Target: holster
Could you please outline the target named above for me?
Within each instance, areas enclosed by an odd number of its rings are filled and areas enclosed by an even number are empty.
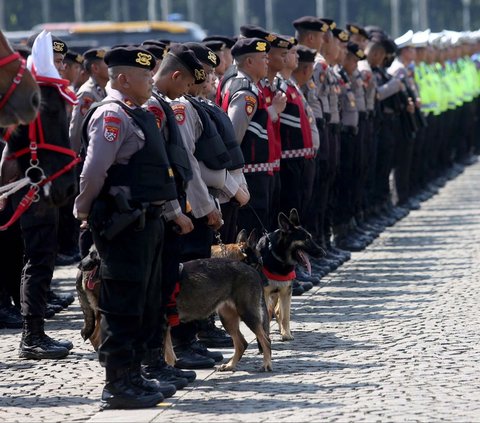
[[[93,229],[97,231],[102,236],[108,240],[111,240],[121,232],[137,221],[137,230],[142,230],[145,225],[145,220],[146,208],[140,205],[137,207],[131,207],[124,193],[119,192],[113,197],[108,195],[98,198],[93,204],[89,219],[89,223]]]

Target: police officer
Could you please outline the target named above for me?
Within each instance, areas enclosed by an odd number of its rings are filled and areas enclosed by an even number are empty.
[[[256,227],[260,232],[271,225],[268,219],[271,202],[270,193],[273,175],[271,161],[274,146],[270,146],[269,141],[273,136],[273,125],[267,109],[266,101],[256,84],[267,75],[267,55],[270,48],[269,42],[260,38],[242,38],[232,47],[232,53],[238,66],[238,72],[235,77],[231,78],[223,85],[221,102],[222,108],[226,111],[232,122],[235,129],[237,141],[241,146],[245,161],[244,173],[251,196],[250,207],[239,209],[239,229],[245,229],[249,232]]]
[[[70,341],[63,340],[59,341],[52,339],[44,333],[44,320],[47,309],[47,302],[54,269],[56,251],[58,246],[57,234],[58,228],[58,207],[50,207],[42,195],[38,202],[34,202],[19,219],[24,248],[24,263],[22,273],[20,296],[21,310],[23,318],[23,328],[19,351],[19,358],[36,359],[49,359],[62,358],[68,355],[73,345]],[[37,68],[38,76],[48,76],[60,80],[59,73],[63,67],[63,58],[68,48],[64,42],[48,33],[43,32],[39,35],[32,36],[29,41],[34,46],[30,61]],[[54,115],[60,128],[59,137],[67,133],[67,118],[65,105],[63,101],[60,105],[45,104],[40,111],[40,120],[46,114],[50,117]],[[11,179],[3,174],[8,164],[16,161],[3,160],[11,154],[10,145],[30,138],[28,125],[20,125],[11,136],[2,158],[2,178]],[[11,197],[13,208],[17,208],[25,194],[23,190],[16,193]],[[72,92],[67,91],[64,98],[73,103],[77,100]],[[53,52],[53,62],[46,61],[45,57],[51,57],[47,49]]]
[[[101,326],[101,344],[98,351],[100,363],[106,368],[106,382],[102,394],[102,401],[113,408],[140,408],[153,406],[164,398],[158,381],[146,379],[141,373],[141,362],[145,354],[145,345],[154,333],[158,317],[158,304],[161,298],[161,258],[164,236],[162,214],[164,202],[177,197],[173,171],[168,160],[165,145],[159,134],[154,115],[139,107],[151,97],[153,82],[151,71],[155,65],[155,59],[148,51],[135,47],[113,48],[105,56],[110,82],[105,103],[94,110],[87,125],[89,139],[86,158],[80,181],[80,192],[76,199],[74,213],[79,220],[88,219],[101,260],[101,273],[102,281],[99,306],[102,315]]]
[[[88,111],[93,103],[102,101],[106,97],[105,87],[108,81],[108,70],[104,58],[106,50],[102,49],[90,49],[85,52],[83,56],[84,60],[84,66],[89,76],[88,80],[83,84],[77,92],[79,103],[74,107],[70,124],[69,131],[72,147],[76,152],[80,152],[81,146],[81,131],[83,120]]]
[[[64,62],[65,67],[62,71],[61,75],[64,79],[68,79],[70,81],[70,85],[73,90],[76,85],[78,80],[82,69],[84,60],[83,55],[77,52],[69,49],[65,55]]]

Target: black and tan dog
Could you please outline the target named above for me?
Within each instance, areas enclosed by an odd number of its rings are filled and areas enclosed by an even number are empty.
[[[269,320],[266,315],[262,286],[262,277],[254,267],[238,260],[226,258],[212,258],[195,260],[183,263],[180,280],[180,289],[176,299],[176,307],[181,322],[204,319],[216,311],[219,315],[223,325],[232,338],[234,345],[234,354],[229,362],[219,367],[221,371],[234,370],[248,345],[240,330],[240,321],[244,321],[247,326],[256,335],[259,347],[263,353],[262,371],[272,371],[271,354],[271,345],[269,337]],[[81,307],[84,314],[84,325],[81,331],[84,340],[89,338],[96,351],[100,342],[99,330],[100,316],[98,309],[99,282],[98,267],[100,262],[97,254],[93,249],[89,256],[82,261],[77,279],[77,290]],[[175,359],[170,337],[166,336],[165,357],[168,363]]]
[[[299,264],[305,267],[310,271],[309,255],[315,258],[325,256],[324,250],[314,242],[310,233],[301,226],[297,210],[292,209],[288,218],[283,212],[278,215],[278,229],[265,235],[258,241],[257,248],[261,254],[263,262],[263,272],[267,279],[267,283],[264,287],[264,294],[270,318],[274,313],[279,325],[282,341],[294,339],[290,329],[290,314],[292,290],[292,282],[295,278],[295,266]]]

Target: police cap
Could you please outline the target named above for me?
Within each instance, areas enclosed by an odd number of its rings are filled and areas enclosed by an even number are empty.
[[[357,59],[362,60],[363,60],[367,57],[366,56],[364,52],[359,46],[358,44],[352,42],[348,42],[347,47],[348,52],[349,52],[354,55]]]
[[[83,56],[85,61],[104,60],[105,54],[106,54],[106,50],[101,48],[99,49],[94,48],[88,50],[83,53]]]
[[[319,32],[326,32],[330,29],[327,23],[324,22],[318,18],[313,16],[304,16],[297,19],[292,22],[293,26],[297,29],[301,29]]]
[[[259,26],[255,25],[244,25],[240,27],[240,34],[246,38],[261,38],[265,39],[271,34],[263,28]]]
[[[127,47],[117,47],[110,50],[106,53],[104,58],[105,62],[109,68],[117,66],[128,66],[151,70],[155,67],[156,62],[154,56],[146,50],[142,48],[134,46]]]
[[[206,74],[203,68],[202,64],[197,58],[194,52],[185,45],[174,43],[176,44],[171,44],[168,54],[175,56],[191,73],[194,77],[195,81],[195,84],[199,84],[205,82],[206,78]]]
[[[346,30],[351,34],[357,34],[363,36],[363,37],[368,39],[368,34],[366,30],[362,26],[352,23],[347,23],[346,26]]]
[[[316,50],[309,48],[303,45],[298,45],[297,50],[298,56],[298,60],[299,62],[312,63],[316,60],[315,59],[317,52]]]
[[[52,40],[52,45],[54,54],[55,53],[60,53],[60,54],[64,55],[68,52],[68,47],[64,41],[57,37],[52,34],[51,36]],[[27,46],[32,47],[36,39],[40,33],[36,33],[36,34],[31,35],[27,41]]]
[[[213,40],[211,41],[206,41],[201,43],[210,49],[210,50],[215,51],[220,51],[224,49],[225,47],[225,43],[221,41]]]
[[[333,35],[342,42],[345,43],[347,43],[348,42],[350,37],[347,31],[344,30],[340,28],[334,28],[332,31]]]
[[[183,44],[195,53],[195,55],[199,61],[210,66],[214,67],[218,66],[220,62],[220,58],[209,48],[205,45],[200,43],[193,42],[190,42]]]
[[[276,34],[269,34],[265,39],[269,42],[272,48],[276,48],[289,49],[292,47],[292,43],[287,39],[289,38]]]
[[[332,19],[328,18],[319,18],[320,20],[328,25],[330,30],[332,30],[336,28],[337,26],[336,22]]]
[[[239,56],[244,54],[255,53],[267,53],[270,49],[270,43],[262,38],[244,38],[238,40],[232,48],[231,52],[233,57]]]
[[[65,56],[64,60],[69,61],[73,63],[83,64],[84,60],[84,59],[83,55],[77,52],[72,50],[68,50]]]
[[[146,40],[141,43],[141,48],[143,48],[153,54],[157,60],[162,60],[164,56],[167,52],[167,46],[163,43],[158,41],[152,40]]]
[[[237,41],[232,37],[231,37],[220,35],[212,35],[206,37],[202,40],[203,42],[212,41],[219,41],[224,43],[226,48],[231,49],[235,43]]]

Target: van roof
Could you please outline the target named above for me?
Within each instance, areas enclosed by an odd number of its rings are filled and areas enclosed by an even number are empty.
[[[32,29],[35,31],[46,30],[52,32],[87,33],[93,33],[124,32],[135,32],[164,31],[172,33],[184,33],[188,32],[187,26],[179,23],[164,21],[135,21],[123,22],[101,21],[93,21],[89,22],[72,22],[48,23],[37,25]]]

